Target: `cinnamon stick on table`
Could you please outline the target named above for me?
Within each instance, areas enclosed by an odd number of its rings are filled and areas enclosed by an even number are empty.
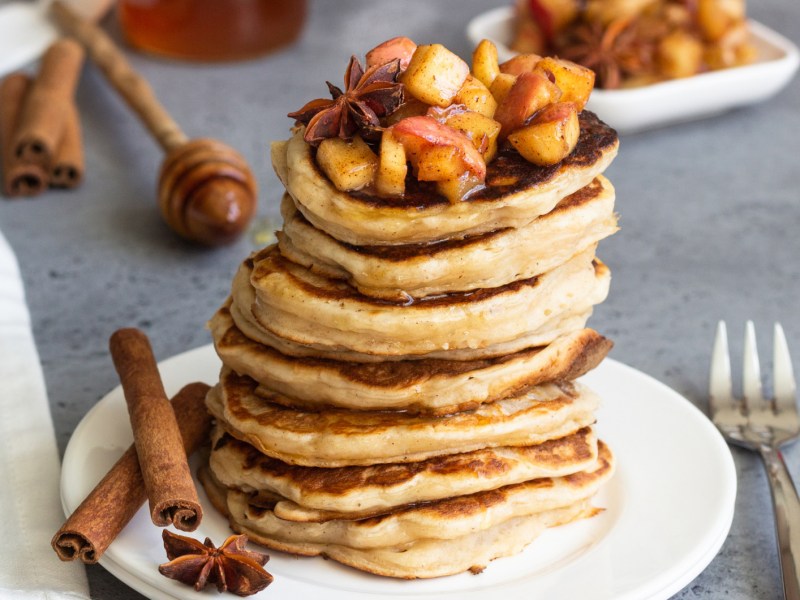
[[[82,180],[84,168],[84,160],[82,136],[79,113],[74,101],[65,106],[64,118],[65,122],[63,134],[54,156],[50,171],[50,187],[73,188],[78,186]]]
[[[147,498],[142,472],[139,465],[135,445],[131,445],[55,534],[50,544],[62,561],[79,560],[86,564],[95,564],[108,547],[127,524]],[[188,456],[199,448],[207,439],[212,419],[204,406],[204,398],[210,386],[202,383],[192,383],[181,389],[172,401],[172,406],[179,425],[185,451]]]
[[[51,45],[43,56],[39,71],[25,103],[16,128],[13,143],[14,155],[19,159],[39,164],[49,169],[63,135],[66,121],[64,111],[73,101],[74,95],[84,58],[83,48],[73,40],[64,38]]]
[[[6,196],[31,196],[41,193],[47,185],[47,173],[42,165],[21,160],[15,157],[14,148],[14,135],[22,108],[23,104],[32,84],[32,79],[23,73],[16,73],[6,77],[0,84],[0,151],[2,158],[3,192]]]
[[[137,455],[141,468],[153,523],[159,526],[173,525],[180,530],[192,531],[198,527],[202,516],[202,510],[188,464],[175,414],[168,401],[149,342],[144,333],[136,328],[119,329],[111,336],[110,347],[112,358],[120,379],[128,407]]]

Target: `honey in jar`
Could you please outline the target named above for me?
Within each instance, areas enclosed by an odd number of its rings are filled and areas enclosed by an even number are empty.
[[[294,41],[300,33],[306,14],[306,0],[118,0],[118,15],[123,32],[128,42],[138,49],[174,58],[203,61],[225,61],[251,58],[279,48]]]

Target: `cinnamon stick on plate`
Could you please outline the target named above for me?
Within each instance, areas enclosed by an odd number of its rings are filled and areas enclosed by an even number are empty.
[[[19,159],[39,164],[46,168],[50,168],[65,128],[65,108],[73,102],[74,95],[84,58],[83,48],[73,40],[65,38],[57,41],[48,48],[42,59],[39,71],[25,103],[17,125],[13,143],[14,155]]]
[[[32,78],[22,73],[16,73],[6,77],[0,84],[0,151],[2,158],[3,192],[6,196],[31,196],[41,193],[47,185],[47,173],[41,164],[24,161],[15,157],[14,148],[14,135],[16,130],[23,104],[32,84]]]
[[[149,342],[144,333],[137,329],[129,328],[116,331],[110,338],[110,350],[114,364],[119,375],[128,407],[136,450],[143,477],[153,523],[159,526],[173,525],[182,531],[192,531],[198,527],[202,516],[202,510],[188,464],[175,414],[168,401]]]
[[[147,498],[142,472],[139,465],[135,445],[131,445],[127,450],[72,514],[52,538],[51,545],[61,560],[68,561],[79,559],[86,564],[95,564],[108,547],[127,524]],[[207,440],[211,422],[211,418],[204,406],[204,398],[210,386],[202,383],[192,383],[181,389],[172,401],[172,407],[178,422],[186,454],[191,454]]]

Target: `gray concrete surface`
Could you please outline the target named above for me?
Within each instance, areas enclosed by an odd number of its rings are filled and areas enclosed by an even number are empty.
[[[769,357],[772,321],[782,321],[800,367],[800,241],[800,80],[796,79],[781,94],[768,102],[705,120],[623,137],[619,156],[607,173],[616,188],[622,231],[601,245],[600,255],[613,271],[612,293],[591,319],[592,326],[616,340],[613,357],[661,380],[705,410],[708,360],[716,320],[728,320],[734,353],[738,356],[743,322],[752,318],[761,332],[762,356]],[[86,135],[87,171],[85,183],[78,191],[51,193],[32,200],[0,201],[0,227],[19,256],[61,452],[80,419],[117,381],[106,348],[110,333],[121,326],[138,326],[150,335],[157,357],[163,358],[209,342],[204,323],[225,297],[236,264],[257,245],[250,237],[218,250],[202,250],[176,239],[157,216],[153,193],[161,152],[94,68],[86,68],[77,95]],[[472,51],[463,31],[471,16],[505,2],[469,0],[356,1],[317,0],[311,4],[310,20],[301,41],[290,49],[259,60],[221,66],[183,64],[131,53],[131,59],[189,135],[218,137],[238,148],[252,164],[261,186],[259,218],[277,220],[281,189],[268,163],[268,143],[286,136],[290,123],[285,114],[324,92],[323,80],[339,81],[348,57],[394,35],[405,34],[420,42],[440,42],[466,57]],[[734,449],[739,485],[734,526],[720,553],[699,577],[674,597],[682,599],[776,600],[781,593],[769,494],[758,458]],[[800,38],[800,5],[790,0],[750,2],[749,15],[796,41]],[[88,569],[93,598],[131,600],[140,596],[98,566]],[[785,451],[796,481],[800,481],[800,446]],[[116,36],[113,18],[104,24]]]

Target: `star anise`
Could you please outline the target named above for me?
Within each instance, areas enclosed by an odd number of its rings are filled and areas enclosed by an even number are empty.
[[[574,61],[595,71],[598,88],[613,89],[620,87],[624,79],[645,73],[652,66],[653,52],[649,39],[640,35],[634,18],[621,18],[604,25],[598,22],[583,22],[570,28],[558,42],[557,47],[559,55],[563,58]]]
[[[218,549],[208,537],[203,544],[193,538],[177,535],[165,530],[162,535],[167,556],[171,561],[158,567],[160,574],[194,587],[196,591],[200,591],[209,583],[215,584],[219,592],[229,591],[240,596],[252,595],[266,588],[273,580],[273,576],[262,568],[270,558],[265,554],[245,549],[247,535],[231,535]]]
[[[297,111],[289,113],[289,117],[307,125],[304,138],[310,144],[317,145],[326,138],[337,137],[349,140],[359,133],[368,138],[374,137],[380,130],[380,119],[394,112],[404,101],[404,91],[402,83],[396,81],[402,69],[398,59],[374,67],[365,72],[357,56],[351,56],[344,78],[345,92],[330,82],[326,82],[333,99],[317,99],[309,102]]]

